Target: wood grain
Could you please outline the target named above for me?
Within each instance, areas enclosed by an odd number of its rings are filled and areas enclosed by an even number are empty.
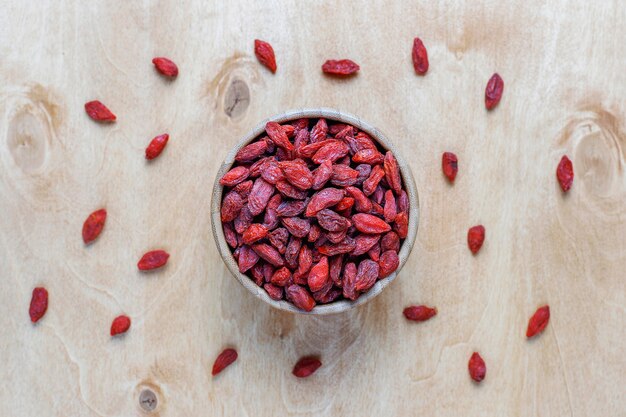
[[[212,2],[163,0],[151,2],[2,2],[0,9],[0,172],[0,258],[3,264],[0,297],[0,416],[273,416],[277,415],[626,416],[626,287],[623,280],[626,263],[626,104],[625,5],[621,2],[544,2],[532,1],[412,2],[250,1]],[[232,145],[259,121],[292,108],[333,107],[356,115],[380,129],[399,148],[412,169],[420,195],[421,217],[416,245],[397,281],[371,303],[342,315],[321,317],[297,316],[274,310],[254,299],[230,276],[219,256],[210,231],[210,196],[215,173]],[[91,211],[105,206],[110,214],[102,236],[87,248],[81,241],[82,222]],[[320,65],[331,58],[350,58],[362,66],[355,79],[339,80],[322,76]],[[48,314],[35,326],[27,313],[32,287],[44,284],[51,294]],[[139,274],[135,263],[146,250],[165,248],[172,256],[164,271]],[[494,112],[484,111],[484,85],[495,70],[505,79],[504,97]],[[528,342],[524,335],[529,315],[548,302],[552,319],[542,336]],[[401,316],[402,307],[416,302],[438,306],[439,316],[423,324],[408,323]],[[119,117],[114,125],[99,125],[88,119],[82,104],[99,98]],[[563,196],[555,179],[556,164],[565,152],[573,160],[576,175],[572,190]],[[414,74],[410,50],[414,36],[420,36],[429,50],[430,70],[424,78]],[[296,380],[290,372],[298,357],[318,353],[324,366],[308,380]],[[252,54],[255,37],[273,43],[279,68],[274,76]],[[215,356],[228,345],[239,349],[239,360],[216,378],[209,376]],[[448,185],[440,170],[441,152],[456,152],[461,166],[454,186]],[[484,224],[488,235],[480,254],[472,256],[464,243],[468,227]],[[168,131],[171,140],[161,157],[147,164],[143,152],[151,137]],[[487,378],[478,386],[469,380],[466,361],[477,350],[487,363]],[[180,77],[169,82],[156,73],[150,59],[167,55],[179,65]],[[123,312],[134,319],[127,335],[111,340],[108,330],[112,319]]]

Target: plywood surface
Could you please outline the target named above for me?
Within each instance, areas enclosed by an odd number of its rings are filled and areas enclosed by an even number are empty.
[[[626,8],[622,2],[430,2],[265,2],[245,0],[215,2],[193,1],[1,2],[0,19],[0,416],[359,416],[366,415],[413,416],[626,416],[626,171],[626,53]],[[415,247],[399,278],[371,303],[340,316],[306,317],[273,310],[249,295],[229,274],[219,256],[210,229],[210,196],[215,174],[230,147],[258,121],[293,108],[326,106],[352,113],[382,130],[409,162],[420,194],[421,220]],[[87,213],[104,206],[110,214],[103,235],[95,244],[85,248],[79,234]],[[350,80],[328,79],[319,69],[328,58],[350,58],[361,64],[361,74]],[[135,264],[144,251],[162,247],[172,254],[167,268],[156,273],[139,274]],[[529,315],[542,304],[550,304],[553,317],[541,337],[527,342],[524,333]],[[35,326],[27,316],[32,287],[43,285],[51,292],[48,314]],[[487,113],[482,102],[486,82],[495,70],[505,79],[505,93],[497,110]],[[119,117],[114,125],[99,125],[86,118],[82,104],[95,98],[105,102]],[[274,75],[258,64],[252,47],[254,38],[269,40],[276,50],[279,71]],[[409,50],[416,35],[428,46],[431,68],[425,78],[414,75]],[[438,306],[439,316],[421,325],[404,321],[401,308],[414,302]],[[576,173],[573,189],[563,196],[554,177],[556,165],[562,154],[571,156]],[[308,380],[297,380],[289,373],[298,356],[320,354],[324,366]],[[216,379],[209,374],[216,354],[229,345],[239,350],[239,360]],[[155,73],[150,59],[168,55],[180,65],[180,77],[169,83]],[[169,131],[170,143],[159,160],[147,164],[142,154],[151,137]],[[442,151],[457,153],[461,168],[454,186],[447,185],[439,167]],[[472,256],[465,243],[467,227],[481,223],[487,228],[487,241],[478,256]],[[487,363],[487,377],[479,387],[469,380],[466,361],[478,350]],[[115,340],[108,336],[111,319],[123,312],[134,319],[129,333]],[[140,405],[141,391],[153,392],[157,408],[148,413]]]

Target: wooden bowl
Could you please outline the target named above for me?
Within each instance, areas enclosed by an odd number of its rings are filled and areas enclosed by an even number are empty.
[[[317,109],[305,109],[288,111],[260,122],[256,127],[243,137],[229,153],[217,173],[214,185],[211,206],[211,213],[213,234],[220,254],[227,267],[240,284],[256,297],[266,303],[278,309],[294,313],[320,315],[340,313],[366,303],[382,292],[395,278],[407,260],[412,249],[417,235],[419,216],[419,205],[418,194],[412,174],[402,155],[398,152],[396,148],[379,130],[356,117],[330,108],[319,108]],[[235,156],[240,149],[255,139],[265,131],[265,126],[268,121],[282,123],[301,118],[321,118],[350,124],[367,133],[384,149],[392,151],[398,163],[403,181],[404,187],[409,197],[410,205],[408,234],[400,249],[399,256],[399,265],[396,271],[384,279],[378,280],[372,288],[354,301],[346,300],[340,300],[328,304],[316,305],[312,311],[308,312],[299,309],[289,302],[284,300],[277,301],[270,298],[264,289],[256,285],[252,279],[246,275],[239,272],[238,265],[224,237],[220,215],[223,188],[219,183],[220,178],[233,166]]]

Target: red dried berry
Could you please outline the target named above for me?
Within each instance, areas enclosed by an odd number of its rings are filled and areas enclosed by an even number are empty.
[[[290,284],[291,282],[292,275],[290,271],[287,267],[282,267],[274,272],[271,278],[271,283],[277,286],[283,287]]]
[[[110,335],[113,336],[125,333],[129,329],[131,324],[131,320],[128,316],[120,315],[114,319],[111,325],[110,331]]]
[[[399,264],[399,258],[397,252],[390,250],[381,254],[378,261],[379,269],[379,278],[384,278],[388,276],[392,273],[398,268]]]
[[[468,246],[472,253],[475,254],[480,250],[483,244],[485,237],[485,228],[481,225],[471,227],[468,231],[468,237],[467,235]]]
[[[254,267],[257,262],[258,262],[260,258],[258,254],[249,246],[244,244],[240,248],[238,259],[237,258],[239,271],[242,273],[244,273]]]
[[[359,164],[364,164],[375,165],[383,163],[384,157],[377,149],[365,148],[355,153],[352,157],[352,162]]]
[[[170,135],[166,134],[159,135],[153,138],[149,144],[145,151],[145,157],[148,161],[154,159],[159,156],[167,144]]]
[[[244,202],[240,195],[234,191],[229,191],[226,195],[223,200],[220,212],[222,222],[229,222],[237,218],[242,209],[244,205]]]
[[[283,172],[286,179],[293,185],[301,190],[307,190],[311,188],[313,184],[313,175],[305,163],[300,159],[290,161],[283,161],[278,164],[280,168]]]
[[[436,315],[437,315],[437,309],[428,307],[424,305],[418,306],[411,306],[404,309],[403,313],[406,319],[419,322],[428,320]]]
[[[260,63],[267,67],[271,72],[275,73],[277,69],[275,54],[273,48],[270,44],[266,42],[261,40],[255,39],[254,44],[255,54]]]
[[[571,187],[573,183],[574,176],[573,165],[571,161],[568,157],[564,155],[561,159],[558,165],[556,173],[558,181],[560,185],[563,192],[567,192]]]
[[[239,150],[235,157],[235,161],[240,162],[252,162],[257,158],[262,155],[268,150],[268,144],[264,141],[258,141],[245,146]]]
[[[542,333],[548,324],[550,316],[550,310],[548,305],[538,308],[529,321],[526,335],[528,339],[538,334]]]
[[[29,311],[30,318],[32,323],[35,323],[41,319],[45,314],[47,310],[48,304],[48,292],[45,288],[41,287],[35,287],[32,292],[32,296],[30,304]]]
[[[325,188],[312,196],[306,208],[305,212],[305,216],[310,217],[316,216],[318,212],[326,208],[331,207],[335,205],[341,201],[345,195],[343,190],[338,189],[334,188]]]
[[[176,64],[168,58],[162,57],[153,58],[152,62],[157,70],[162,74],[168,77],[176,77],[178,74],[178,68]]]
[[[444,174],[447,178],[450,183],[454,183],[455,178],[457,174],[458,168],[458,161],[457,157],[454,153],[448,152],[444,152],[442,156],[442,169]]]
[[[359,213],[352,216],[352,220],[356,229],[363,233],[374,234],[378,234],[387,232],[391,230],[391,226],[382,219],[379,218],[370,214]]]
[[[155,269],[164,266],[167,262],[170,255],[166,251],[162,250],[153,250],[145,253],[139,261],[137,265],[139,270],[145,271]]]
[[[219,354],[215,361],[213,365],[212,372],[212,377],[220,373],[227,367],[237,360],[238,354],[236,350],[231,348],[227,348]]]
[[[254,183],[253,187],[248,198],[248,207],[252,215],[256,216],[263,212],[267,205],[274,192],[275,187],[261,178],[257,178]],[[225,204],[223,202],[222,206]]]
[[[310,133],[310,141],[312,144],[326,139],[326,137],[328,130],[328,126],[326,120],[321,117],[312,129]]]
[[[304,378],[309,376],[313,374],[317,369],[321,367],[322,363],[318,358],[314,357],[304,357],[299,360],[294,367],[292,372],[296,377],[300,378]]]
[[[420,38],[416,37],[413,42],[412,55],[412,59],[414,68],[416,73],[420,75],[425,75],[428,70],[429,66],[428,56],[427,51],[423,43]]]
[[[488,82],[485,91],[485,105],[488,111],[492,109],[499,103],[503,93],[504,83],[501,77],[496,73],[494,73]]]
[[[310,290],[314,292],[319,291],[328,283],[330,279],[329,274],[329,266],[328,259],[325,255],[319,262],[312,267],[309,273],[308,279],[308,283]]]
[[[394,230],[398,235],[399,239],[405,239],[408,234],[408,216],[406,212],[401,212],[396,215],[394,226]]]
[[[343,59],[341,60],[327,60],[322,66],[322,71],[327,74],[331,75],[342,76],[347,76],[352,75],[359,71],[360,68],[358,64],[348,59]]]
[[[84,106],[87,113],[93,120],[101,122],[112,122],[116,120],[116,117],[104,104],[97,100],[87,102]]]
[[[476,352],[474,352],[471,357],[468,364],[468,368],[470,376],[473,380],[477,382],[481,382],[485,378],[486,372],[486,366],[484,361],[480,355]]]
[[[315,301],[304,287],[295,284],[287,287],[286,290],[286,296],[296,307],[301,309],[305,311],[311,311],[316,305]]]
[[[267,122],[265,128],[267,134],[276,146],[281,148],[289,152],[295,149],[293,144],[289,140],[285,132],[282,128],[281,125],[275,122]]]
[[[85,244],[88,244],[95,240],[101,233],[105,224],[107,216],[107,212],[106,209],[102,209],[95,211],[88,216],[83,225],[82,234],[83,240]]]
[[[265,283],[263,287],[271,298],[274,300],[281,300],[283,296],[283,288],[270,283]]]
[[[248,178],[250,172],[249,169],[243,166],[238,166],[233,168],[223,175],[220,181],[220,185],[225,186],[233,187],[238,184],[244,181]]]
[[[282,257],[278,251],[272,246],[268,244],[264,243],[252,245],[252,248],[259,256],[272,265],[276,267],[281,267],[284,265],[284,261]]]
[[[245,244],[249,245],[267,236],[269,230],[264,226],[260,224],[251,224],[243,234],[242,238]]]
[[[402,188],[402,182],[399,167],[396,159],[391,151],[389,151],[385,154],[384,161],[384,167],[385,177],[387,182],[389,186],[394,192],[397,196],[401,194]]]

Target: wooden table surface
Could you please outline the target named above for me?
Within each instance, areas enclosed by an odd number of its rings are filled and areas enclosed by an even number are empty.
[[[461,416],[626,416],[626,52],[626,7],[622,1],[405,2],[267,1],[238,0],[219,2],[162,0],[153,2],[91,1],[42,2],[4,1],[0,9],[0,121],[2,140],[0,144],[0,416]],[[298,316],[271,309],[248,294],[228,272],[218,254],[211,232],[209,205],[215,173],[230,147],[260,120],[291,108],[330,106],[356,115],[382,130],[409,161],[420,194],[421,220],[415,248],[397,280],[371,303],[345,314],[325,317]],[[82,222],[92,210],[107,208],[109,218],[99,241],[86,248],[81,239]],[[350,58],[362,65],[359,75],[345,81],[322,75],[320,65],[329,58]],[[162,247],[172,254],[165,270],[141,275],[135,265],[142,252]],[[33,287],[45,286],[51,295],[47,314],[36,326],[29,323],[28,308]],[[527,341],[525,331],[529,316],[543,304],[551,305],[551,322],[541,337]],[[82,105],[93,98],[104,102],[119,116],[116,124],[100,125],[87,118]],[[503,99],[493,112],[484,110],[484,87],[496,70],[506,82]],[[410,54],[413,37],[420,36],[429,51],[430,69],[424,78],[414,74]],[[278,72],[272,75],[253,55],[253,39],[270,40],[277,54]],[[307,353],[320,355],[324,366],[310,378],[300,381],[290,374],[296,360]],[[576,175],[572,189],[564,196],[555,179],[556,164],[564,153],[573,160]],[[437,306],[440,314],[425,324],[406,322],[401,309],[413,303]],[[224,347],[237,347],[239,360],[216,378],[210,377],[213,360]],[[153,71],[153,56],[170,56],[180,67],[180,76],[170,83]],[[171,141],[159,159],[147,164],[143,151],[152,136],[168,131]],[[470,381],[466,364],[473,351],[479,351],[487,363],[487,377],[479,386]],[[456,184],[448,185],[441,172],[441,152],[454,151],[461,162]],[[483,223],[488,234],[481,252],[473,257],[465,244],[468,227]],[[108,336],[111,319],[123,312],[134,320],[130,331],[119,339]]]

